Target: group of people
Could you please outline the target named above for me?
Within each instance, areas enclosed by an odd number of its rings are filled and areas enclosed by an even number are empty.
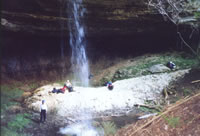
[[[63,88],[59,89],[53,88],[52,93],[65,93],[65,92],[67,88],[70,93],[71,91],[72,93],[73,89],[72,85],[69,80],[66,80],[68,81],[64,84]],[[40,122],[45,122],[46,118],[47,107],[44,100],[42,100],[42,104],[40,108]],[[167,67],[168,67],[172,70],[174,70],[176,67],[176,65],[172,62],[171,61],[167,63]],[[113,90],[114,87],[111,81],[106,82],[105,84],[109,90]]]
[[[52,93],[65,93],[66,89],[67,90],[70,92],[74,91],[73,90],[73,87],[69,80],[66,80],[68,81],[64,84],[63,88],[59,89],[53,88]]]
[[[66,93],[64,92],[68,89],[69,92],[72,92],[73,91],[73,87],[69,80],[66,80],[68,81],[64,84],[63,88],[59,89],[53,88],[52,93]],[[47,120],[46,119],[47,106],[44,99],[43,101],[42,99],[42,103],[40,107],[40,122],[43,123]]]
[[[66,80],[68,81],[64,84],[63,88],[59,89],[53,88],[52,93],[65,93],[65,92],[67,88],[69,92],[72,92],[73,91],[73,87],[69,80]],[[42,123],[46,121],[46,118],[47,106],[44,99],[43,101],[42,99],[42,103],[40,107],[40,122]],[[106,85],[109,90],[112,90],[114,87],[111,81],[107,81],[109,82],[106,82]]]

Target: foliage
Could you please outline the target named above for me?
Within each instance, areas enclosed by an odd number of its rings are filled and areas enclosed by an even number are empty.
[[[1,124],[1,135],[6,136],[21,136],[25,135],[23,133],[24,126],[25,128],[31,121],[31,120],[27,118],[30,117],[30,114],[25,113],[17,114],[16,115],[7,113],[6,110],[11,106],[19,104],[19,103],[13,101],[13,99],[15,99],[21,97],[23,93],[24,92],[15,86],[15,85],[11,87],[6,85],[2,85],[1,88],[1,115],[4,117],[1,122],[3,125]]]
[[[7,127],[8,125],[8,129],[19,132],[23,132],[22,131],[24,128],[25,127],[31,122],[31,120],[27,118],[30,117],[30,114],[25,113],[23,114],[17,114],[14,118],[14,119],[9,122],[8,121]]]
[[[155,113],[160,112],[158,110],[146,107],[142,106],[140,106],[139,109],[140,110],[144,112]]]
[[[200,11],[199,13],[200,1],[198,0],[159,0],[147,0],[149,1],[148,5],[154,8],[162,15],[163,15],[164,19],[168,19],[172,22],[177,25],[183,23],[187,23],[193,21],[190,24],[193,28],[193,32],[195,31],[197,30],[197,34],[198,32],[199,34],[198,29],[195,30],[194,28],[195,28],[199,27]],[[179,31],[178,34],[181,40],[184,44],[186,46],[196,55],[198,59],[200,59],[199,50],[199,48],[200,46],[195,49],[195,50],[188,44],[187,43],[181,35],[181,34]],[[191,36],[190,34],[190,40],[191,38],[192,34]],[[191,19],[191,20],[189,19],[190,17]],[[197,21],[194,21],[195,20]]]
[[[148,5],[155,8],[163,17],[168,19],[174,23],[174,24],[178,24],[180,19],[186,14],[183,14],[189,12],[189,13],[197,10],[200,4],[200,2],[197,0],[167,0],[147,0],[149,1]]]
[[[5,128],[7,127],[2,127],[1,125],[1,135],[4,136],[23,136],[20,134],[18,134],[18,132]]]
[[[156,56],[154,57],[150,60],[146,59],[142,60],[136,65],[131,66],[121,69],[120,69],[117,71],[115,73],[112,79],[112,81],[120,80],[129,78],[138,76],[152,74],[147,69],[156,64],[162,64],[166,65],[168,63],[166,62],[173,61],[176,65],[178,70],[179,69],[185,69],[189,68],[196,67],[199,65],[199,62],[197,58],[195,58],[192,56],[187,55],[183,53],[184,54],[174,54],[166,53],[168,54],[164,54],[161,56]],[[131,73],[129,72],[126,71],[131,71]]]
[[[180,100],[182,98],[178,95],[171,98],[173,98],[171,101],[171,103],[174,103]]]
[[[168,1],[164,0],[149,0],[149,6],[151,6],[157,9],[159,13],[165,17],[166,17],[171,21],[176,24],[177,24],[179,17],[180,13],[182,13],[186,5],[186,4],[185,0],[166,0]]]
[[[11,87],[4,85],[2,86],[1,87],[1,114],[6,110],[7,110],[9,106],[16,105],[17,103],[12,100],[15,98],[19,98],[23,93],[24,92],[19,89],[14,87]]]
[[[196,18],[200,18],[200,12],[198,11],[199,12],[194,12],[195,19]]]
[[[1,135],[6,136],[23,136],[25,135],[23,131],[24,128],[31,123],[31,122],[30,118],[29,120],[30,114],[25,113],[23,114],[18,114],[11,117],[10,121],[9,121],[3,126],[1,126]]]
[[[39,87],[39,84],[35,83],[31,83],[30,85],[29,83],[29,88],[31,89],[35,89]]]
[[[183,89],[183,95],[185,96],[190,95],[191,92],[187,89]]]
[[[100,81],[100,85],[106,86],[105,85],[105,83],[112,80],[112,77],[106,76],[107,77],[103,77]]]
[[[115,124],[113,123],[115,122],[105,121],[107,122],[102,122],[102,126],[104,130],[104,135],[107,136],[114,135],[115,134],[117,129]]]
[[[179,125],[180,118],[178,117],[169,117],[163,116],[164,120],[167,121],[167,122],[170,126],[174,128],[178,125]]]

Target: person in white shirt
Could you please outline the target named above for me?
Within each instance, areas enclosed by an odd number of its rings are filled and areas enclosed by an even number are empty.
[[[69,80],[67,80],[66,85],[70,93],[71,91],[72,93],[73,89],[72,85]]]
[[[42,99],[42,103],[40,109],[41,113],[40,111],[40,121],[41,123],[46,121],[46,118],[47,106],[44,99],[43,101]]]

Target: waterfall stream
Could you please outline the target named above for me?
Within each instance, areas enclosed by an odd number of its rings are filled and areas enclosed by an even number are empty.
[[[77,85],[88,87],[89,85],[89,70],[88,61],[86,53],[86,52],[85,31],[83,19],[84,13],[86,11],[82,4],[82,0],[71,0],[70,2],[69,0],[68,11],[68,15],[70,19],[68,24],[69,30],[70,45],[72,50],[71,63],[74,79],[73,84],[77,84],[75,83],[80,82],[81,83]],[[82,121],[60,129],[60,133],[73,135],[80,136],[99,136],[98,132],[92,126],[90,121],[86,122]],[[85,114],[86,111],[83,110],[82,113],[77,117],[83,117],[83,118],[90,115],[91,114]],[[86,98],[81,98],[84,99]]]
[[[88,78],[89,74],[89,70],[88,61],[86,53],[85,31],[83,19],[86,9],[82,6],[82,0],[71,0],[69,3],[69,16],[70,20],[68,24],[69,29],[70,33],[70,45],[72,49],[72,54],[71,59],[72,69],[74,77],[74,82],[80,82],[80,84],[78,85],[87,86],[89,85],[89,80]]]

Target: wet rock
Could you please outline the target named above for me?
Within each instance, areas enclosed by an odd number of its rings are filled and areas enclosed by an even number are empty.
[[[21,97],[13,99],[13,101],[21,103],[21,101],[22,103],[24,99],[22,98],[24,97]]]
[[[30,92],[24,92],[22,95],[23,98],[26,98],[31,96],[33,94]]]
[[[127,78],[133,77],[132,73],[132,69],[121,69],[117,71],[116,72],[113,77],[113,81],[115,81],[119,79],[120,79],[124,78],[122,79]]]
[[[12,114],[19,113],[23,111],[23,108],[22,107],[18,105],[14,105],[14,106],[9,107],[8,112]]]
[[[166,66],[162,64],[156,64],[158,65],[154,65],[147,70],[150,71],[152,73],[161,73],[170,71],[170,69]]]

